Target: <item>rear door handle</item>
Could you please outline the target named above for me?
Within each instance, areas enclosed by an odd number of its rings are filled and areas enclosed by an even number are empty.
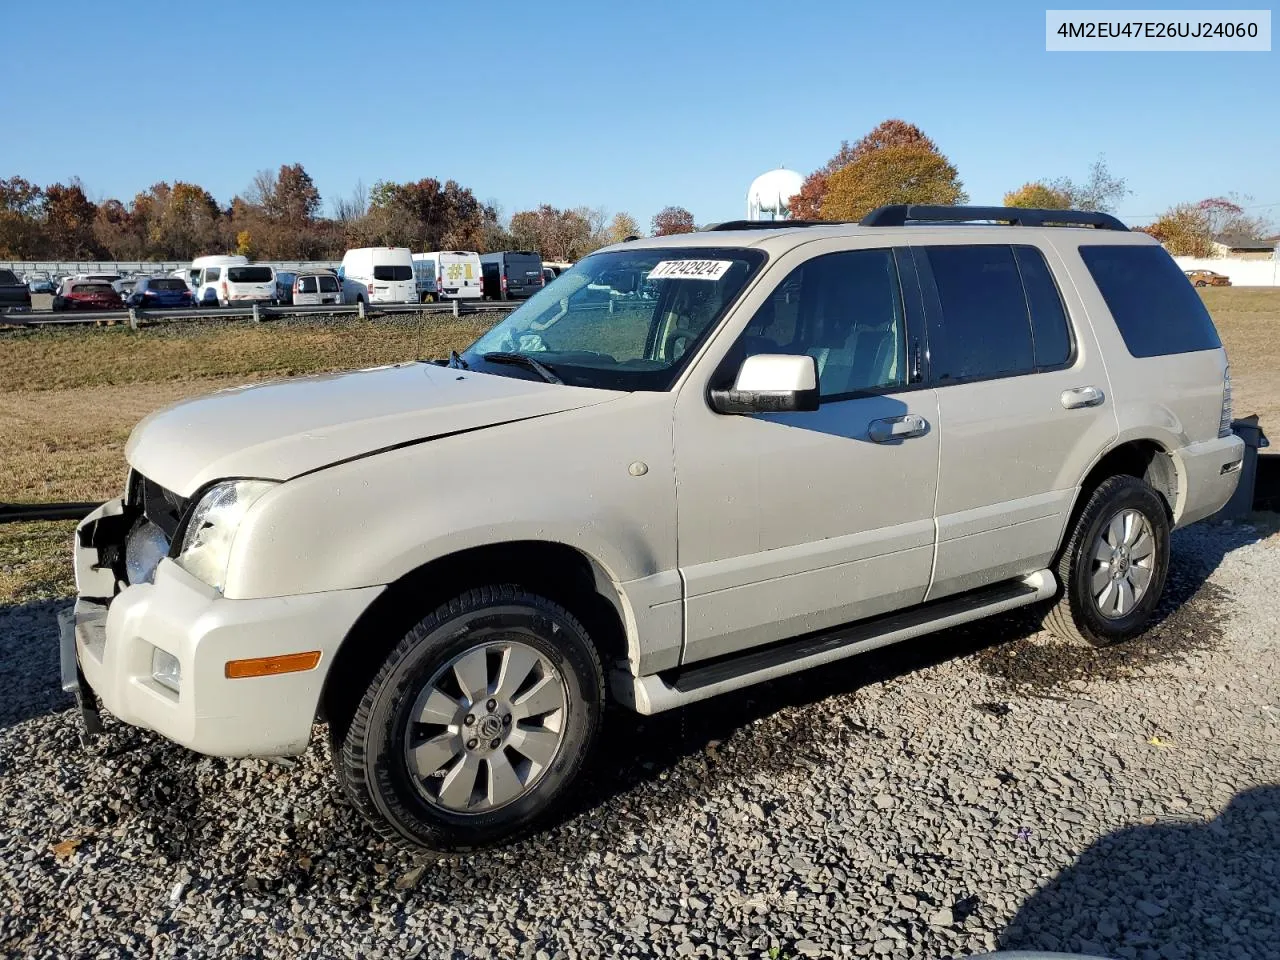
[[[926,433],[928,429],[928,423],[923,417],[915,414],[908,414],[898,417],[879,419],[871,422],[868,426],[868,436],[873,442],[884,443],[920,436]]]
[[[1095,386],[1089,385],[1067,390],[1062,393],[1060,399],[1062,406],[1067,409],[1072,409],[1096,406],[1102,404],[1104,400],[1104,393]]]

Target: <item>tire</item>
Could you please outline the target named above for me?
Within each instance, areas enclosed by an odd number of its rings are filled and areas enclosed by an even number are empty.
[[[1198,288],[1204,287],[1207,285],[1205,281],[1201,280],[1195,282],[1194,286]]]
[[[424,848],[441,853],[464,852],[508,842],[529,833],[554,813],[581,769],[599,733],[604,703],[604,677],[598,652],[579,620],[558,604],[511,584],[471,589],[434,610],[402,638],[369,683],[344,732],[333,740],[333,756],[339,781],[351,803],[383,837],[407,849]],[[432,718],[437,722],[410,723],[413,717]]]
[[[1088,498],[1061,553],[1055,570],[1062,593],[1046,617],[1045,626],[1063,639],[1101,647],[1128,639],[1144,631],[1160,600],[1168,573],[1171,526],[1165,503],[1149,484],[1133,476],[1113,476],[1103,481]]]

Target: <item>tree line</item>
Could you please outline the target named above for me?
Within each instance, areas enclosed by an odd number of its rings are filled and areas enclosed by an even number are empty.
[[[184,260],[211,252],[240,253],[257,259],[337,259],[350,247],[381,245],[407,246],[415,250],[462,249],[482,251],[534,249],[551,261],[573,261],[596,249],[643,233],[631,214],[584,206],[562,209],[546,204],[505,217],[497,203],[479,201],[471,190],[452,180],[423,179],[407,183],[380,181],[331,202],[331,216],[322,216],[319,190],[300,163],[258,173],[247,188],[223,208],[205,188],[185,182],[159,182],[126,203],[113,198],[94,203],[78,180],[41,187],[18,176],[0,180],[0,259],[119,260]],[[885,204],[964,204],[969,198],[955,166],[916,124],[889,118],[851,144],[844,140],[833,157],[807,177],[789,206],[792,218],[809,220],[854,221]],[[1228,232],[1258,238],[1273,228],[1266,220],[1247,215],[1247,199],[1232,196],[1176,205],[1149,224],[1134,227],[1158,237],[1175,255],[1211,256],[1214,238]],[[1065,175],[1030,181],[1004,195],[1003,205],[1110,212],[1131,192],[1125,179],[1112,173],[1100,156],[1079,182]],[[691,211],[670,205],[651,218],[650,231],[655,237],[697,230]]]
[[[510,249],[536,249],[548,260],[575,260],[604,245],[642,234],[639,223],[630,214],[583,207],[563,210],[545,204],[504,219],[499,205],[478,201],[472,190],[454,181],[426,178],[406,184],[380,180],[367,190],[362,184],[331,203],[331,215],[323,216],[321,195],[301,163],[259,172],[246,189],[224,207],[199,184],[159,182],[126,202],[113,198],[94,202],[78,179],[41,187],[18,175],[0,181],[0,260],[186,260],[208,253],[237,253],[261,260],[337,259],[351,247],[382,245],[407,246],[415,250],[466,249],[483,252]],[[669,225],[655,217],[654,231]]]

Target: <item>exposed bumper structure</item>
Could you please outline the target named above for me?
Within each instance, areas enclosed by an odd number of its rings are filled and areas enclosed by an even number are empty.
[[[82,594],[63,626],[63,685],[77,693],[77,670],[108,711],[126,723],[149,729],[200,753],[232,757],[297,755],[306,748],[330,663],[345,635],[382,587],[253,600],[229,600],[195,578],[170,559],[161,561],[153,582],[127,586],[114,596],[85,596],[87,586],[97,594],[104,583],[98,548],[82,546],[78,535],[75,557],[77,581]],[[319,664],[311,670],[229,680],[227,662],[279,656],[320,650]],[[179,678],[176,691],[154,678],[158,650],[177,660]],[[120,509],[114,500],[91,514],[81,528]]]

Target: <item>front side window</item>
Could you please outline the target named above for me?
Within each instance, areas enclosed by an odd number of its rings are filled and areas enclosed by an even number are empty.
[[[885,249],[838,252],[815,257],[793,270],[778,286],[749,323],[727,363],[735,371],[744,357],[759,354],[806,354],[814,357],[818,365],[820,393],[824,400],[893,389],[907,385],[904,315],[898,274],[892,252]]]
[[[463,361],[484,372],[533,378],[528,368],[514,363],[485,361],[485,354],[519,354],[534,358],[569,384],[623,390],[668,390],[694,349],[711,331],[766,258],[753,248],[690,248],[622,250],[588,256],[529,299],[464,352]]]

